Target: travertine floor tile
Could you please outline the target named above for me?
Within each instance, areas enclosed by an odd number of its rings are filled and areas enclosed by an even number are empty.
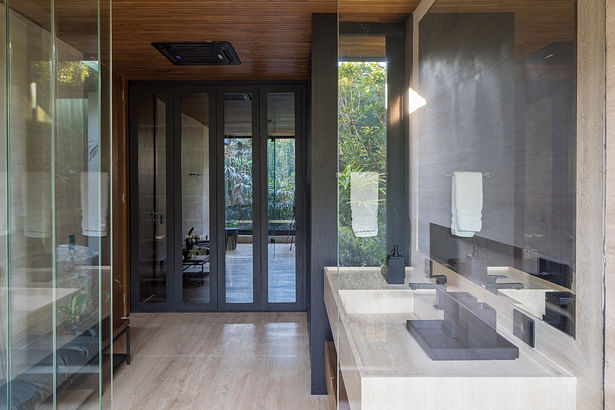
[[[307,320],[305,313],[204,313],[200,314],[135,314],[131,316],[133,357],[131,366],[122,365],[114,375],[114,409],[180,409],[287,410],[324,410],[328,408],[327,396],[311,396]]]

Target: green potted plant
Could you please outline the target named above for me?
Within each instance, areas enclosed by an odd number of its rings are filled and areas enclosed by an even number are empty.
[[[192,255],[192,251],[195,246],[199,243],[200,239],[200,235],[197,234],[193,234],[194,228],[193,226],[189,231],[188,234],[185,239],[185,248],[183,252],[184,259],[190,259]]]
[[[79,290],[71,298],[68,304],[58,307],[58,310],[66,315],[66,331],[78,335],[88,331],[92,331],[93,324],[97,323],[99,319],[99,315],[96,295],[98,294],[99,284],[94,285],[91,291],[88,291],[89,285],[87,276],[78,276],[79,286]],[[109,302],[111,298],[111,292],[105,292],[105,302]],[[118,286],[122,286],[120,280],[115,279],[113,280]]]

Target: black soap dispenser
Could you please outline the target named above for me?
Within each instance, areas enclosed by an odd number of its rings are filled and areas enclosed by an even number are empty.
[[[392,251],[387,257],[386,264],[383,268],[383,274],[385,278],[389,284],[405,284],[405,259],[399,252],[399,246],[394,244]]]

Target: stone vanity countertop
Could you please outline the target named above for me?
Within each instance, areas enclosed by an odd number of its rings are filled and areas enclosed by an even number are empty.
[[[410,290],[408,285],[388,285],[376,268],[325,268],[325,302],[350,403],[352,409],[407,408],[411,397],[412,408],[439,409],[480,409],[575,408],[576,396],[576,378],[544,356],[498,328],[498,332],[519,347],[519,358],[515,360],[432,361],[406,328],[406,320],[443,319],[443,312],[434,308],[435,290]],[[425,278],[413,278],[412,269],[407,270],[407,281],[426,282]]]

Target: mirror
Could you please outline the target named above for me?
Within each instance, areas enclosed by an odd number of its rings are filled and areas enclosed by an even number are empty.
[[[574,337],[575,333],[576,125],[576,1],[560,0],[543,3],[510,0],[482,5],[470,0],[437,0],[419,24],[418,76],[412,85],[425,103],[412,117],[417,122],[418,218],[418,248],[425,256],[500,296],[524,311]]]

